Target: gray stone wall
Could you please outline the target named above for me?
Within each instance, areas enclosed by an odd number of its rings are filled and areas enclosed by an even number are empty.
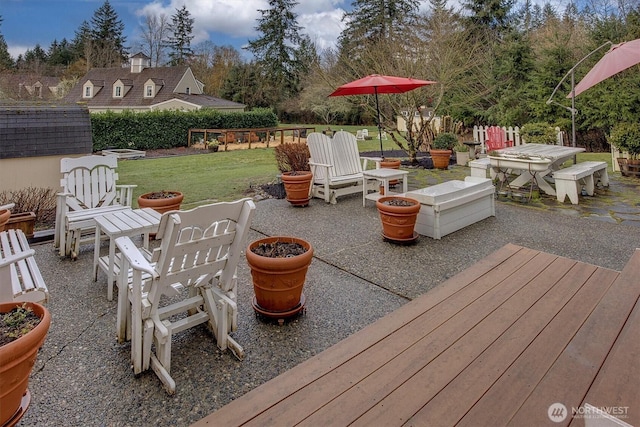
[[[57,105],[16,103],[10,104],[0,104],[0,159],[79,154],[90,154],[92,150],[91,122],[88,109],[84,106],[68,104]]]

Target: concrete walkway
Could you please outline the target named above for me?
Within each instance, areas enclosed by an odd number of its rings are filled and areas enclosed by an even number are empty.
[[[78,261],[62,260],[54,251],[51,243],[34,245],[38,263],[50,290],[51,329],[40,353],[30,383],[32,403],[20,426],[183,426],[188,425],[397,308],[509,242],[620,271],[636,247],[640,246],[640,208],[624,195],[638,193],[633,184],[617,181],[611,189],[576,207],[555,205],[550,200],[535,206],[504,202],[497,202],[497,215],[438,240],[423,237],[413,246],[397,246],[383,241],[377,212],[372,201],[363,209],[361,196],[344,197],[334,206],[314,198],[308,208],[292,208],[286,201],[273,199],[259,201],[249,240],[268,235],[294,235],[308,240],[315,247],[315,258],[309,270],[305,292],[307,303],[306,313],[282,326],[256,317],[251,307],[252,289],[249,270],[243,257],[239,269],[239,329],[234,336],[247,352],[242,363],[226,352],[220,352],[204,327],[182,333],[173,341],[172,372],[177,384],[177,395],[168,397],[153,371],[134,377],[129,363],[130,345],[118,345],[115,338],[115,303],[106,300],[106,276],[101,273],[97,283],[92,280],[93,247],[85,245]]]

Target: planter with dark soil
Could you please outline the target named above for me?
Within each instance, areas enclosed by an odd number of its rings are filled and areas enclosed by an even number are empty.
[[[305,301],[303,290],[307,271],[313,256],[313,248],[309,242],[295,237],[277,236],[257,240],[249,244],[246,253],[247,262],[250,268],[253,281],[255,297],[253,303],[254,310],[258,313],[271,318],[277,319],[282,323],[284,319],[297,314],[303,310]]]
[[[417,200],[405,197],[397,196],[386,196],[377,200],[376,205],[378,209],[383,228],[383,237],[388,241],[395,243],[412,243],[416,241],[418,236],[414,231],[417,216],[420,210],[420,204]]]
[[[138,206],[141,208],[151,208],[162,214],[168,211],[175,210],[179,210],[184,197],[182,193],[178,191],[160,191],[154,192],[146,193],[138,197]]]
[[[27,389],[29,376],[34,365],[38,352],[44,341],[51,322],[51,316],[48,310],[43,305],[36,303],[11,302],[0,304],[0,425],[14,425],[22,418],[30,402],[30,394]]]

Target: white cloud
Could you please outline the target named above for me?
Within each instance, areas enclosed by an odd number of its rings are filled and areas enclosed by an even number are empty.
[[[11,57],[15,60],[17,59],[19,55],[24,55],[28,49],[33,49],[34,46],[18,45],[13,44],[15,45],[8,45],[8,51]]]
[[[193,44],[209,39],[211,32],[242,40],[258,37],[255,28],[258,20],[261,16],[259,10],[265,10],[269,8],[268,0],[246,0],[242,1],[234,0],[172,0],[168,3],[158,0],[146,5],[137,11],[138,16],[164,14],[170,18],[184,3],[194,21]],[[337,38],[344,26],[341,21],[344,11],[341,6],[345,4],[350,4],[350,0],[301,0],[295,10],[298,17],[298,23],[306,34],[322,49],[335,45]]]

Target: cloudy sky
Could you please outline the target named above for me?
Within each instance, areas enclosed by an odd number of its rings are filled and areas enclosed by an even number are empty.
[[[184,4],[195,20],[193,45],[208,39],[218,45],[231,45],[240,50],[249,40],[258,37],[255,31],[256,19],[261,16],[258,10],[268,8],[267,0],[126,0],[109,0],[125,27],[125,35],[129,44],[139,39],[140,25],[145,14],[158,14],[163,13],[170,17]],[[38,44],[46,50],[54,40],[73,40],[75,32],[84,21],[90,21],[95,11],[104,4],[104,0],[0,0],[0,15],[3,20],[0,24],[0,32],[4,37],[13,58]],[[298,0],[296,11],[299,24],[320,49],[333,46],[344,25],[341,20],[346,9],[350,10],[351,0]],[[423,0],[422,7],[426,8],[427,0]],[[459,0],[449,0],[452,5]]]
[[[256,19],[260,17],[259,9],[268,9],[268,0],[159,0],[155,1],[133,0],[126,1],[110,0],[112,6],[125,26],[125,34],[128,44],[139,38],[140,26],[146,13],[173,15],[184,3],[195,21],[193,45],[205,40],[209,40],[219,45],[232,45],[239,49],[249,40],[257,36],[255,31]],[[3,20],[0,26],[0,33],[5,37],[11,56],[15,57],[38,44],[46,50],[53,40],[73,40],[75,32],[85,20],[89,22],[97,9],[103,4],[105,0],[0,0],[0,15]],[[321,48],[333,45],[343,26],[341,20],[345,10],[350,4],[351,0],[301,0],[295,11],[298,15],[299,23]]]

